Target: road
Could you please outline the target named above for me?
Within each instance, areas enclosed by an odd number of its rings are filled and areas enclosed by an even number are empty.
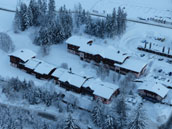
[[[169,26],[165,24],[160,24],[152,23],[140,20],[128,19],[130,18],[126,19],[128,22],[132,22],[142,24],[153,26],[162,27],[163,28],[172,29],[172,26]],[[4,8],[0,8],[1,11],[5,11],[15,13],[15,10],[6,9]],[[103,17],[105,18],[106,16],[99,14],[90,13],[92,16]],[[74,13],[76,12],[71,12]]]

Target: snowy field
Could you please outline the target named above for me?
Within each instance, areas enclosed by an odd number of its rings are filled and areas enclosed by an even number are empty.
[[[56,0],[56,7],[58,8],[64,5],[66,5],[66,7],[70,9],[74,9],[74,6],[79,4],[77,3],[81,3],[81,4],[84,9],[91,11],[89,12],[96,11],[96,13],[103,14],[111,13],[113,9],[113,8],[117,8],[120,7],[125,8],[126,11],[128,15],[128,18],[132,18],[143,17],[164,16],[171,17],[172,13],[172,0],[131,0],[90,0],[71,0],[73,1],[65,0]],[[15,10],[20,0],[5,0],[0,0],[0,7],[5,8],[11,9]],[[29,3],[29,0],[21,0],[22,1],[26,3]],[[10,1],[10,5],[9,3]]]

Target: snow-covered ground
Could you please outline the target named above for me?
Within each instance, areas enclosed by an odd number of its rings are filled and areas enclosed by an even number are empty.
[[[103,14],[111,13],[113,9],[113,8],[124,7],[128,15],[128,18],[146,17],[163,16],[171,17],[172,13],[172,9],[171,4],[172,6],[172,1],[170,0],[129,0],[88,0],[71,0],[73,1],[65,0],[56,0],[56,7],[58,8],[64,5],[66,5],[67,8],[74,9],[74,6],[79,4],[80,2],[84,9],[91,11],[95,11],[96,13]],[[29,0],[0,0],[0,7],[11,9],[15,10],[17,5],[18,5],[19,1],[26,2],[24,3],[29,3]],[[9,3],[10,1],[10,5]]]
[[[66,46],[65,44],[55,45],[51,47],[50,55],[43,57],[39,54],[40,52],[39,47],[35,46],[32,42],[32,37],[34,31],[31,29],[25,32],[17,34],[13,33],[12,28],[12,22],[14,17],[14,13],[5,12],[0,10],[0,32],[7,32],[11,37],[15,45],[15,50],[19,49],[24,48],[30,49],[37,53],[39,58],[57,66],[59,66],[63,63],[67,63],[68,67],[72,67],[72,71],[82,75],[92,76],[96,77],[96,71],[92,68],[90,64],[86,63],[87,62],[80,61],[79,57],[67,52]],[[136,23],[128,22],[127,26],[128,26],[126,33],[120,38],[115,38],[117,39],[111,40],[107,39],[107,43],[109,46],[116,47],[122,49],[128,53],[138,57],[148,62],[153,62],[150,70],[152,75],[156,74],[154,71],[155,68],[168,68],[166,72],[171,72],[172,66],[166,61],[169,59],[137,50],[138,45],[141,44],[141,40],[149,39],[149,36],[155,37],[161,35],[167,38],[167,42],[163,45],[171,46],[171,42],[172,38],[170,38],[172,33],[172,29],[170,29],[159,27]],[[67,8],[73,9],[75,5],[80,2],[85,9],[90,10],[98,10],[101,14],[105,9],[105,13],[111,12],[113,8],[118,6],[125,7],[129,18],[135,18],[139,16],[145,16],[163,15],[172,16],[172,1],[170,0],[121,0],[87,0],[89,1],[83,0],[71,0],[73,1],[66,0],[62,0],[58,1],[56,0],[57,8],[65,4]],[[19,77],[20,79],[33,80],[36,84],[40,85],[47,82],[40,80],[36,79],[35,77],[24,72],[18,69],[11,66],[9,61],[8,54],[0,50],[0,75],[6,78],[11,77]],[[167,106],[157,104],[147,103],[146,101],[145,106],[147,110],[151,115],[149,116],[152,121],[156,123],[165,121],[159,119],[161,115],[166,120],[172,110]],[[0,0],[0,7],[11,9],[15,9],[18,2],[18,0]],[[141,53],[146,55],[144,57],[140,57]],[[159,61],[160,57],[164,59],[163,61]],[[23,0],[28,3],[30,0]],[[169,94],[168,99],[172,98]],[[164,74],[160,76],[165,76]]]

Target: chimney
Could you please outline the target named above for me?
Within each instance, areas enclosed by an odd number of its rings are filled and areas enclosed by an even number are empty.
[[[149,49],[151,49],[152,43],[149,44]]]
[[[164,54],[165,48],[165,46],[164,45],[162,51]]]
[[[91,46],[93,42],[92,40],[88,42],[86,43]]]
[[[145,42],[144,48],[146,49],[146,47],[147,43]]]

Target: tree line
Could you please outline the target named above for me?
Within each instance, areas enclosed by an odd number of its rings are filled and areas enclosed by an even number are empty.
[[[38,27],[39,29],[35,37],[34,43],[41,46],[46,45],[57,44],[62,42],[68,38],[73,34],[71,33],[76,33],[80,32],[85,33],[89,35],[94,36],[101,38],[106,38],[106,37],[110,38],[121,35],[125,32],[126,28],[126,19],[127,15],[124,11],[124,10],[119,7],[117,11],[114,8],[112,14],[108,14],[105,18],[99,18],[91,17],[90,13],[89,12],[84,10],[80,4],[75,8],[74,13],[69,10],[64,6],[60,8],[60,9],[56,11],[55,0],[49,0],[48,4],[46,0],[31,0],[28,6],[24,3],[20,3],[19,7],[16,10],[14,21],[14,32],[18,33],[18,32],[27,30],[28,28],[33,27]]]

